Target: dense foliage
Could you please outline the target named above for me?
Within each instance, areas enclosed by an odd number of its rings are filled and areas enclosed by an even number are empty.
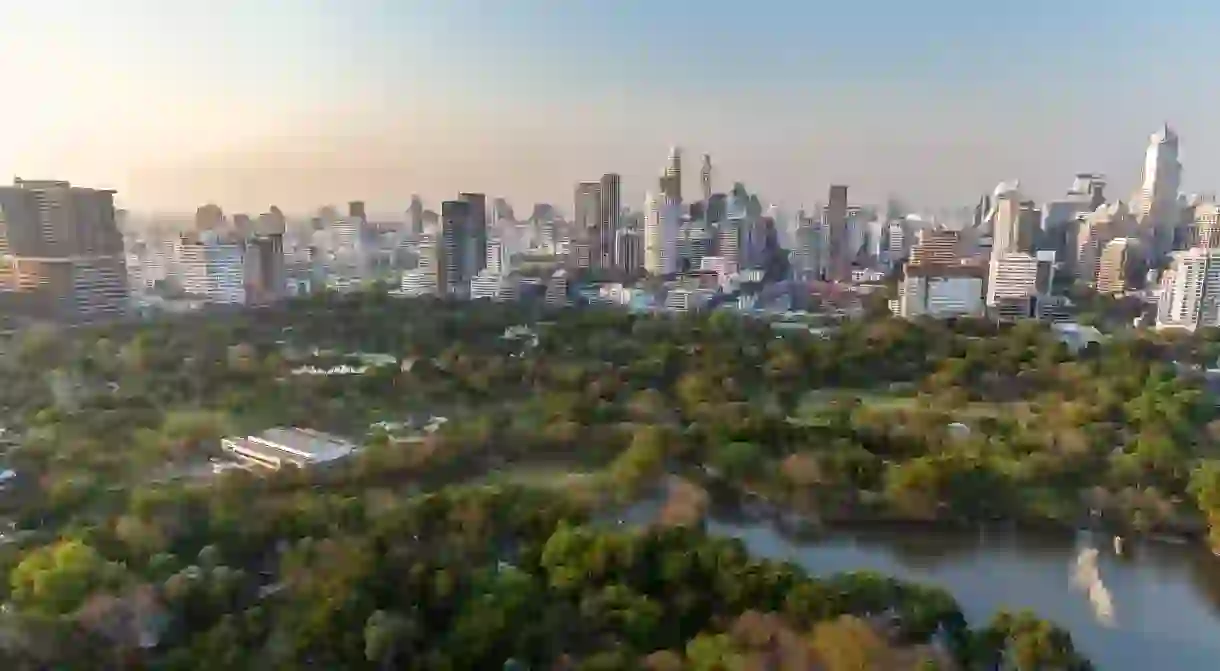
[[[871,316],[826,331],[792,330],[726,314],[666,317],[593,309],[534,314],[521,306],[400,300],[369,293],[310,297],[276,309],[190,316],[65,332],[35,330],[4,343],[0,403],[10,466],[20,475],[0,501],[19,533],[1,552],[19,645],[7,645],[30,664],[76,653],[123,664],[300,667],[500,668],[509,657],[532,669],[567,658],[585,668],[652,668],[736,668],[752,655],[810,655],[833,668],[916,664],[932,634],[958,663],[984,664],[1003,650],[1019,669],[1048,668],[1041,659],[1075,659],[1065,634],[1027,616],[1001,616],[991,626],[971,632],[948,596],[867,575],[812,581],[791,567],[752,561],[736,546],[688,531],[608,532],[581,526],[596,507],[632,499],[668,472],[727,485],[827,522],[880,518],[979,521],[998,518],[1073,524],[1093,511],[1114,525],[1187,532],[1220,515],[1219,423],[1197,365],[1214,362],[1220,348],[1210,333],[1176,340],[1129,334],[1074,354],[1039,324],[915,323]],[[275,425],[309,426],[359,438],[366,449],[339,467],[269,477],[210,472],[219,436]],[[539,469],[553,492],[442,488],[515,469]],[[390,354],[402,362],[353,375],[300,375],[301,367],[364,366],[357,352]],[[435,433],[403,431],[388,424],[436,415],[450,418]],[[593,474],[569,480],[556,471]]]

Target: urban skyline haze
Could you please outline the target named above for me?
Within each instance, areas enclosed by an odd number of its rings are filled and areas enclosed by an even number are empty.
[[[1137,187],[1146,137],[1166,120],[1183,136],[1184,189],[1211,192],[1219,183],[1220,131],[1206,121],[1220,105],[1220,94],[1206,87],[1212,61],[1198,49],[1219,9],[1199,1],[1164,2],[1154,11],[1131,0],[1003,3],[983,7],[964,1],[824,3],[624,0],[620,2],[332,0],[182,0],[178,2],[61,0],[53,22],[31,2],[0,5],[0,56],[12,95],[0,109],[0,173],[117,188],[122,207],[185,211],[210,200],[230,211],[260,211],[273,202],[292,212],[362,198],[373,211],[402,211],[412,192],[426,194],[430,206],[460,190],[505,195],[521,209],[538,200],[570,210],[574,184],[612,171],[622,174],[623,203],[638,208],[655,182],[671,143],[683,146],[691,157],[712,153],[721,192],[737,179],[790,210],[824,199],[829,183],[851,184],[852,198],[879,201],[890,192],[929,206],[967,205],[1000,180],[1019,178],[1026,193],[1041,199],[1060,195],[1076,171],[1105,171],[1120,198]],[[685,190],[698,193],[697,170],[687,170]]]

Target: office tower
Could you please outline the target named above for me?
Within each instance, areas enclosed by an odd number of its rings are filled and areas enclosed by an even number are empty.
[[[828,240],[828,278],[835,281],[847,281],[850,277],[851,264],[856,250],[851,249],[848,227],[847,185],[831,185],[829,192],[829,199],[825,212],[824,225]]]
[[[692,222],[680,225],[676,248],[679,270],[699,269],[702,257],[711,255],[712,247],[712,240],[705,226],[700,222]]]
[[[1030,301],[1037,296],[1039,261],[1033,254],[1015,252],[995,255],[990,260],[987,288],[987,306],[994,308],[1009,308],[1013,314],[1006,316],[1030,316],[1032,313]]]
[[[916,236],[916,242],[912,247],[910,253],[910,264],[945,265],[959,264],[962,258],[961,239],[961,232],[945,229],[921,229]]]
[[[1125,237],[1114,239],[1108,242],[1101,252],[1096,284],[1097,292],[1105,294],[1121,294],[1134,289],[1134,284],[1143,273],[1144,269],[1143,259],[1144,253],[1137,238]]]
[[[1003,186],[1009,187],[1001,191],[997,189],[994,203],[992,256],[1016,253],[1030,253],[1034,251],[1035,237],[1040,226],[1041,215],[1031,202],[1024,199],[1018,190],[1018,184],[1014,182]]]
[[[820,279],[822,275],[822,255],[823,247],[821,229],[814,220],[801,216],[798,221],[798,225],[794,235],[794,243],[791,256],[792,273],[794,278],[801,281],[811,281]]]
[[[91,321],[121,316],[126,312],[128,297],[126,262],[122,236],[115,221],[114,191],[74,187],[67,181],[44,181],[15,179],[12,187],[0,187],[0,280],[0,287],[5,290],[2,307],[5,312],[72,322]]]
[[[506,199],[502,197],[497,197],[492,201],[491,216],[491,224],[496,225],[503,221],[510,222],[515,221],[514,213],[513,209]]]
[[[1220,206],[1213,202],[1202,202],[1195,205],[1193,209],[1193,220],[1195,231],[1194,235],[1193,246],[1208,248],[1220,248]]]
[[[473,265],[470,260],[473,252],[472,236],[470,226],[472,220],[470,203],[466,201],[443,201],[440,216],[441,235],[437,252],[437,262],[436,271],[438,291],[443,295],[460,296],[476,272],[470,272]]]
[[[464,283],[485,268],[487,243],[487,219],[486,198],[484,194],[478,193],[459,193],[459,200],[468,204],[468,213],[469,219],[467,233],[470,239],[466,254]]]
[[[245,245],[235,234],[216,231],[204,231],[182,235],[178,238],[175,249],[176,262],[180,284],[185,294],[218,304],[243,304],[247,303],[245,256]]]
[[[1199,328],[1220,327],[1220,248],[1196,248],[1188,251],[1173,253],[1168,269],[1162,273],[1160,292],[1157,305],[1157,329],[1182,329],[1193,331]]]
[[[348,217],[354,219],[367,221],[367,214],[364,201],[350,201],[348,207]]]
[[[884,254],[886,262],[891,265],[895,265],[907,259],[910,251],[912,237],[908,232],[905,220],[895,220],[886,225],[884,232]]]
[[[644,247],[643,236],[638,230],[628,229],[622,229],[617,232],[616,257],[619,269],[625,272],[634,274],[644,269]]]
[[[1125,203],[1118,202],[1100,207],[1094,212],[1084,215],[1080,218],[1072,261],[1069,265],[1080,283],[1095,285],[1101,251],[1110,240],[1131,235],[1136,227],[1136,221]]]
[[[713,194],[713,180],[714,176],[712,162],[710,154],[704,154],[702,166],[700,175],[702,191],[702,201],[705,203],[709,202]]]
[[[492,275],[500,275],[506,273],[509,267],[507,249],[502,240],[496,239],[488,240],[487,251],[487,256],[485,264],[485,270]]]
[[[910,318],[925,316],[934,318],[979,317],[985,315],[984,282],[987,267],[980,264],[967,265],[958,263],[949,265],[933,263],[912,263],[903,268],[903,279],[899,285],[898,310],[899,317]]]
[[[246,300],[251,303],[264,304],[273,302],[283,297],[287,290],[287,280],[282,233],[270,232],[256,235],[248,239],[245,251],[245,280]]]
[[[720,223],[717,233],[716,255],[725,259],[726,263],[730,264],[735,268],[741,268],[742,229],[746,220],[742,218],[730,218]]]
[[[224,214],[221,208],[214,204],[206,204],[196,209],[194,230],[199,231],[218,230],[224,228],[225,219]]]
[[[1151,241],[1150,252],[1154,258],[1159,258],[1171,250],[1173,231],[1178,225],[1179,210],[1178,201],[1182,167],[1179,161],[1179,138],[1166,124],[1151,136],[1146,154],[1143,184],[1139,193],[1139,206],[1137,210],[1137,219],[1143,237]]]
[[[660,202],[654,194],[647,194],[645,206],[645,230],[644,234],[645,254],[645,269],[650,273],[657,275],[671,274],[677,270],[677,242],[680,212],[680,206],[674,201]]]
[[[407,212],[407,228],[410,233],[414,235],[422,235],[424,231],[423,205],[420,196],[413,194]]]
[[[1105,203],[1104,189],[1106,184],[1104,176],[1094,173],[1080,173],[1075,176],[1073,184],[1064,198],[1047,202],[1042,209],[1040,240],[1037,247],[1056,251],[1058,257],[1065,260],[1073,257],[1078,230],[1079,215],[1092,212]]]
[[[573,223],[577,230],[582,231],[595,229],[600,221],[601,182],[579,182],[575,189],[574,200]]]
[[[621,266],[617,258],[617,234],[621,227],[622,208],[621,197],[621,176],[614,173],[606,173],[601,177],[599,192],[599,220],[594,252],[594,265],[599,268],[608,269]]]
[[[442,269],[441,246],[433,236],[425,234],[417,246],[417,266],[415,270],[406,272],[402,276],[400,288],[403,294],[414,297],[425,296],[434,296],[441,292],[439,281],[443,273]]]
[[[682,203],[681,149],[675,145],[670,151],[668,162],[660,182],[661,200]]]
[[[714,193],[708,200],[706,205],[705,218],[709,224],[715,224],[724,221],[727,215],[727,195],[720,193]]]

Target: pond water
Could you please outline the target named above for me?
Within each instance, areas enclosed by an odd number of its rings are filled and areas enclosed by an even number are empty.
[[[982,624],[998,609],[1029,609],[1071,631],[1077,646],[1102,670],[1134,671],[1156,668],[1188,671],[1220,669],[1220,561],[1198,546],[1152,541],[1128,541],[1118,556],[1110,536],[1081,533],[1077,538],[1037,536],[1006,531],[952,532],[917,530],[876,530],[834,533],[818,540],[795,540],[782,534],[768,524],[710,521],[708,532],[740,538],[755,556],[794,561],[816,575],[855,570],[873,570],[902,579],[946,588],[958,600],[972,624]],[[1095,566],[1092,592],[1080,583],[1081,565]],[[1090,548],[1097,549],[1096,560],[1081,561],[1081,556]],[[1104,607],[1099,601],[1109,601],[1109,619]]]

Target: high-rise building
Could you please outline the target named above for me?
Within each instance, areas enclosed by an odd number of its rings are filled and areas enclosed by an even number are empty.
[[[681,203],[682,195],[681,147],[673,146],[670,150],[669,158],[660,183],[661,191],[661,202],[667,201]]]
[[[791,260],[792,272],[795,279],[806,281],[821,279],[822,275],[822,258],[824,247],[822,230],[815,220],[801,216],[795,232]]]
[[[578,183],[575,190],[574,199],[573,222],[578,231],[591,231],[595,229],[600,221],[601,202],[601,186],[600,182],[587,181]]]
[[[115,220],[114,191],[74,187],[67,181],[38,181],[16,179],[12,187],[0,187],[0,274],[0,297],[5,311],[50,319],[76,322],[97,320],[120,316],[125,313],[129,296],[123,239]]]
[[[248,238],[246,245],[244,261],[246,300],[252,303],[271,303],[285,296],[287,289],[287,280],[282,233],[269,233]]]
[[[1144,273],[1144,254],[1138,238],[1124,237],[1113,239],[1106,244],[1100,255],[1096,286],[1098,292],[1104,294],[1121,294],[1134,289],[1133,285]]]
[[[1169,268],[1162,273],[1160,291],[1157,306],[1157,329],[1183,329],[1193,331],[1199,328],[1220,327],[1220,248],[1195,248],[1188,251],[1173,254]]]
[[[461,295],[477,271],[472,271],[473,243],[470,229],[471,219],[471,205],[467,200],[443,201],[440,215],[441,235],[437,250],[436,274],[438,291],[445,295]]]
[[[946,229],[923,229],[918,232],[916,243],[912,246],[910,254],[910,264],[915,265],[952,265],[960,263],[962,256],[960,232]]]
[[[407,228],[409,232],[415,235],[420,235],[424,232],[423,209],[422,199],[417,195],[413,194],[407,212]]]
[[[1053,282],[1054,253],[1049,251],[1036,254],[1016,253],[993,255],[989,265],[987,288],[987,305],[1002,318],[1024,318],[1038,315],[1038,300],[1049,293]]]
[[[702,192],[702,199],[704,203],[710,202],[713,192],[713,181],[714,175],[711,156],[710,154],[704,154],[700,177]]]
[[[222,304],[246,304],[248,296],[246,286],[245,246],[242,240],[234,234],[216,231],[205,231],[180,236],[175,245],[175,254],[179,280],[185,293],[211,303]]]
[[[856,250],[851,248],[848,227],[848,218],[847,185],[831,185],[829,192],[829,199],[825,212],[824,227],[827,234],[828,250],[828,278],[837,281],[847,281],[850,277],[850,271]]]
[[[1098,264],[1102,250],[1109,241],[1119,237],[1125,237],[1131,234],[1136,223],[1125,203],[1119,201],[1098,208],[1095,212],[1082,216],[1079,221],[1077,238],[1075,243],[1073,262],[1069,265],[1073,268],[1077,280],[1083,284],[1094,285],[1097,280]]]
[[[643,236],[638,230],[630,229],[624,229],[617,231],[616,258],[618,262],[618,268],[628,273],[636,273],[644,268],[644,247]]]
[[[1202,202],[1195,205],[1193,209],[1193,217],[1196,240],[1192,241],[1195,246],[1207,248],[1220,248],[1220,206],[1213,202]]]
[[[680,210],[680,206],[672,201],[661,202],[654,194],[648,194],[645,205],[645,229],[644,233],[645,255],[645,269],[650,273],[657,275],[673,273],[677,270],[677,244]]]
[[[1104,192],[1106,184],[1104,176],[1094,173],[1080,173],[1075,176],[1074,182],[1064,198],[1047,202],[1043,206],[1038,248],[1056,251],[1058,258],[1066,260],[1074,258],[1075,254],[1074,250],[1078,232],[1079,215],[1095,211],[1106,202]]]
[[[705,209],[705,218],[709,224],[715,224],[723,221],[727,215],[727,195],[720,193],[714,193],[708,200]]]
[[[198,207],[195,216],[195,231],[219,230],[224,227],[225,219],[223,211],[219,206],[211,203]]]
[[[487,211],[485,195],[480,193],[459,193],[459,200],[467,203],[469,220],[467,227],[470,242],[467,248],[466,273],[462,284],[467,284],[469,279],[485,268],[488,236],[487,227]]]
[[[1178,203],[1182,167],[1179,161],[1179,137],[1164,123],[1162,128],[1151,136],[1146,154],[1144,176],[1138,199],[1137,218],[1143,236],[1151,241],[1150,252],[1154,258],[1159,258],[1171,250],[1173,232],[1179,222],[1180,211]]]
[[[1041,214],[1032,203],[1023,199],[1014,181],[1003,191],[997,190],[994,203],[992,256],[1019,253],[1031,254],[1034,250],[1036,233],[1040,227]]]
[[[607,269],[621,266],[617,258],[617,239],[621,224],[622,211],[621,194],[621,176],[614,173],[606,173],[601,178],[599,192],[599,221],[595,240],[594,265],[599,268]]]

